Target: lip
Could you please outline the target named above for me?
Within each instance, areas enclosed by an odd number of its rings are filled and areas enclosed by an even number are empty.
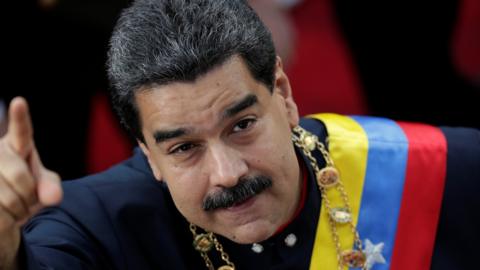
[[[243,211],[253,205],[256,199],[257,195],[255,195],[240,203],[230,207],[223,209],[231,213],[235,213]]]

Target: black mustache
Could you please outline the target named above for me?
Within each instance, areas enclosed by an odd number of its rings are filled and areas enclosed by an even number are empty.
[[[203,209],[206,211],[214,210],[220,208],[228,208],[253,196],[260,193],[266,189],[272,186],[272,181],[269,177],[261,175],[251,176],[244,177],[239,180],[238,184],[232,187],[227,188],[217,193],[206,197],[203,202]]]

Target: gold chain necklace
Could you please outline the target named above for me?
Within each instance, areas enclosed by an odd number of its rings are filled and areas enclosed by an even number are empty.
[[[293,129],[292,139],[293,143],[302,150],[304,154],[308,159],[314,171],[322,200],[322,205],[328,213],[330,229],[337,253],[338,269],[341,270],[346,266],[354,268],[365,268],[366,256],[362,249],[362,242],[353,220],[348,197],[338,172],[324,144],[320,142],[317,136],[298,126]],[[194,238],[193,245],[196,250],[199,251],[205,262],[206,267],[210,270],[214,270],[214,267],[207,253],[214,247],[220,254],[222,259],[226,264],[219,267],[218,270],[235,270],[235,264],[229,260],[229,257],[216,237],[212,232],[208,232],[197,234],[197,228],[195,224],[190,223],[190,230]],[[337,227],[348,224],[354,237],[354,249],[342,250],[340,243]],[[342,198],[343,206],[337,207],[332,207],[329,196],[333,192],[338,192]],[[316,149],[321,153],[327,165],[321,169],[318,167],[317,160],[313,157],[312,152]]]
[[[314,171],[319,189],[321,193],[322,201],[322,205],[328,213],[330,229],[337,253],[338,269],[341,270],[346,266],[354,268],[365,268],[366,256],[362,249],[362,242],[355,225],[352,219],[352,215],[348,197],[338,172],[324,144],[320,142],[317,136],[298,126],[293,129],[293,134],[292,139],[295,145],[300,148],[309,160]],[[348,224],[354,237],[354,249],[342,250],[337,229],[338,226],[342,226],[344,224]],[[329,199],[329,195],[336,191],[340,194],[344,205],[339,207],[332,207]],[[319,169],[317,162],[311,153],[316,149],[321,153],[326,163],[325,168]]]

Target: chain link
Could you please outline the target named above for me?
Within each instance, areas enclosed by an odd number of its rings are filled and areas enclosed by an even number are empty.
[[[222,260],[226,262],[229,266],[233,267],[234,270],[235,268],[234,263],[230,261],[229,258],[228,254],[223,250],[223,247],[217,239],[215,235],[212,234],[212,236],[216,250],[219,252],[220,252]]]
[[[228,254],[224,251],[223,247],[216,237],[212,232],[207,232],[208,238],[209,239],[213,242],[215,248],[220,254],[223,261],[234,270],[235,270],[235,266],[233,262],[230,261]],[[207,253],[208,252],[205,252],[199,251],[201,255],[205,262],[206,267],[210,270],[214,270],[213,264],[210,259]],[[193,235],[194,240],[198,235],[196,231],[197,229],[196,225],[190,223],[189,228]]]

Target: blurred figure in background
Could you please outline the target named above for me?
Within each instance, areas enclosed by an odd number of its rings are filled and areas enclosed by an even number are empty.
[[[251,0],[252,5],[271,29],[277,47],[287,60],[286,69],[292,84],[295,99],[300,105],[301,115],[321,110],[351,114],[370,114],[390,117],[396,119],[427,122],[432,124],[473,126],[479,128],[477,102],[480,98],[480,2],[473,0],[449,0],[438,3],[412,1],[394,2],[377,1],[363,2],[347,0],[305,0],[299,1],[263,0]]]
[[[425,122],[444,125],[458,125],[480,127],[478,116],[478,100],[480,100],[480,85],[478,81],[480,74],[480,2],[475,0],[417,1],[365,1],[338,0],[333,1],[340,25],[353,56],[358,73],[372,113],[397,119]]]
[[[332,0],[250,0],[249,2],[270,29],[277,49],[285,64],[285,68],[294,91],[293,95],[299,105],[300,115],[315,113],[319,110],[348,114],[368,114],[367,104],[354,64],[339,27]]]

